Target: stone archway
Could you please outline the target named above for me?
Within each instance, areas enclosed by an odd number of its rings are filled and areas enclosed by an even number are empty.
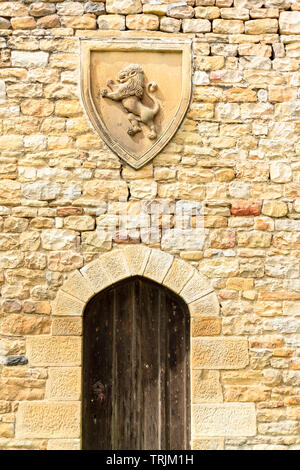
[[[142,276],[163,285],[181,297],[187,305],[191,319],[191,361],[192,395],[191,417],[192,431],[192,448],[222,448],[224,436],[250,436],[256,434],[255,409],[254,403],[223,403],[223,397],[219,369],[244,369],[249,363],[247,338],[227,336],[221,336],[221,323],[217,296],[207,280],[192,266],[168,253],[140,245],[132,245],[103,254],[80,270],[72,273],[59,290],[52,306],[52,333],[48,335],[27,338],[27,346],[29,365],[49,367],[45,401],[21,402],[17,414],[16,433],[19,438],[38,438],[49,439],[47,448],[80,448],[81,428],[81,382],[82,348],[81,323],[85,306],[90,299],[105,288],[132,276]]]

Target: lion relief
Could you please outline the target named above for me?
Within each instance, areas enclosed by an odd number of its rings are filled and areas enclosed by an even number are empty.
[[[151,94],[157,90],[157,83],[151,82],[145,85],[144,73],[142,67],[136,64],[131,64],[119,72],[116,84],[112,79],[107,82],[108,89],[101,90],[100,93],[103,98],[108,98],[114,101],[121,102],[128,115],[130,125],[126,131],[131,137],[142,131],[141,124],[143,124],[149,129],[148,138],[152,140],[157,139],[157,132],[154,120],[160,109],[160,105],[157,99]],[[149,107],[142,102],[144,96],[150,98],[153,103],[153,107]]]

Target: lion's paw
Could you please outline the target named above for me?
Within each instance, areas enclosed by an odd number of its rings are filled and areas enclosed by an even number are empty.
[[[107,89],[103,89],[101,92],[102,97],[106,97],[108,93],[108,90]]]

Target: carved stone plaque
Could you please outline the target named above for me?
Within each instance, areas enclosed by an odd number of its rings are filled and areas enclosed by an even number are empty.
[[[191,94],[191,44],[189,40],[168,42],[140,40],[131,41],[107,40],[99,41],[81,41],[81,82],[83,103],[92,125],[109,147],[123,160],[137,170],[157,155],[173,137],[181,123],[189,106]]]

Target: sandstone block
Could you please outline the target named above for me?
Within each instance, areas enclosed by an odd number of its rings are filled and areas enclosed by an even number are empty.
[[[102,15],[105,14],[105,4],[102,2],[87,2],[84,6],[84,12],[87,13],[98,15]]]
[[[26,344],[27,355],[29,363],[33,366],[77,366],[81,365],[81,338],[75,336],[71,337],[57,336],[33,336],[27,337]]]
[[[292,180],[292,172],[291,167],[288,163],[280,162],[271,162],[270,167],[270,177],[273,182],[280,183],[286,183]]]
[[[146,14],[142,14],[138,15],[128,15],[126,18],[126,25],[128,29],[133,30],[157,30],[159,27],[159,20],[157,16],[156,15]]]
[[[1,332],[5,334],[18,335],[44,334],[50,334],[50,321],[48,317],[36,317],[32,315],[11,314],[3,318],[1,325]]]
[[[95,221],[93,217],[87,215],[87,216],[81,215],[83,216],[74,216],[73,215],[66,217],[64,220],[64,228],[74,230],[81,231],[94,230],[95,225]]]
[[[178,294],[182,290],[184,286],[187,282],[193,275],[195,271],[192,267],[185,262],[175,258],[166,276],[163,281],[164,285],[166,286]]]
[[[261,203],[256,201],[242,200],[235,200],[234,202],[233,200],[231,207],[231,211],[232,215],[237,216],[249,216],[253,215],[254,216],[260,215],[261,211]]]
[[[49,53],[41,51],[37,52],[22,51],[14,50],[11,55],[12,66],[29,68],[32,67],[45,67],[48,62]]]
[[[220,312],[220,308],[217,296],[214,292],[209,294],[208,294],[201,298],[189,304],[189,309],[191,317],[196,316],[201,316],[205,317],[210,316],[218,316]]]
[[[140,13],[142,12],[142,4],[141,0],[107,0],[106,3],[106,9],[107,13],[122,14],[126,15]]]
[[[61,3],[56,5],[56,9],[58,14],[64,16],[81,16],[83,13],[84,9],[82,4],[78,2],[73,2],[65,1]]]
[[[55,110],[55,114],[58,116],[67,117],[72,117],[82,112],[81,106],[79,102],[76,100],[60,100],[56,102]]]
[[[265,201],[263,205],[262,212],[264,215],[272,217],[282,217],[286,216],[288,212],[288,208],[286,203],[285,202],[275,201]]]
[[[77,316],[81,316],[83,312],[85,305],[81,300],[70,295],[63,291],[59,291],[55,300],[52,307],[53,315],[64,316],[72,315]]]
[[[48,116],[52,113],[54,109],[54,105],[50,100],[46,99],[30,99],[23,101],[21,104],[21,110],[24,115],[31,116],[44,117]]]
[[[55,5],[50,3],[40,2],[35,2],[30,5],[29,10],[30,15],[34,16],[35,17],[40,17],[50,15],[54,13],[55,13],[56,9]]]
[[[16,431],[17,438],[80,438],[80,402],[47,402],[37,401],[35,402],[24,402],[20,403],[17,414]]]
[[[281,11],[279,19],[280,34],[300,34],[300,12],[298,11]],[[1,11],[0,9],[0,13],[1,15]]]
[[[210,32],[211,30],[211,24],[209,20],[203,19],[184,19],[182,23],[182,28],[184,33],[203,33]]]
[[[172,33],[176,33],[180,31],[181,25],[181,20],[179,19],[172,18],[166,17],[162,17],[160,21],[160,30],[164,32]]]
[[[223,96],[225,101],[232,102],[253,102],[257,101],[257,96],[255,91],[247,88],[232,88],[225,91]]]
[[[69,275],[67,280],[64,283],[62,287],[63,291],[72,296],[75,297],[84,302],[86,302],[95,294],[87,280],[78,272],[80,271],[76,271]]]
[[[84,16],[64,16],[62,19],[64,26],[68,28],[78,29],[82,29],[91,30],[96,29],[97,26],[96,19],[92,17],[87,14],[82,15]]]
[[[80,450],[80,439],[49,439],[48,442],[47,446],[47,450],[60,450],[65,451]]]
[[[105,269],[105,265],[100,260],[96,260],[89,263],[88,265],[81,269],[81,274],[86,278],[94,292],[98,292],[111,284],[111,280],[108,274]]]
[[[194,14],[194,10],[191,6],[187,5],[179,6],[173,6],[171,5],[167,12],[167,15],[173,18],[180,19],[186,19],[193,18]]]
[[[42,232],[41,237],[42,247],[47,250],[60,250],[76,248],[76,233],[70,230],[54,229],[49,229]]]
[[[48,268],[50,271],[67,272],[73,271],[82,267],[83,265],[83,257],[79,254],[75,252],[71,251],[67,251],[65,252],[53,252],[48,255]]]
[[[214,20],[213,21],[213,32],[219,34],[236,34],[243,33],[244,31],[244,22],[240,20],[230,20],[220,19],[216,19]]]
[[[7,17],[18,17],[27,16],[28,12],[28,11],[27,7],[20,2],[14,1],[11,1],[7,2],[1,2],[0,7],[0,16]]]
[[[271,19],[267,18],[265,19],[258,19],[247,21],[245,23],[245,33],[248,34],[260,34],[273,33],[277,33],[278,29],[278,20],[276,19]]]
[[[166,275],[171,265],[173,260],[173,256],[167,253],[163,253],[158,250],[152,250],[149,258],[144,272],[144,276],[153,280],[157,282],[161,283]]]
[[[229,259],[224,257],[217,259],[206,259],[203,263],[201,262],[199,268],[200,272],[210,278],[219,277],[225,277],[223,278],[232,277],[236,277],[239,273],[239,267],[238,260],[234,259]]]
[[[146,266],[150,255],[151,251],[148,247],[140,246],[129,246],[124,249],[124,253],[131,275],[143,275]]]
[[[52,321],[52,336],[81,336],[82,332],[82,318],[78,317],[54,317]]]
[[[242,436],[254,436],[256,433],[256,417],[254,404],[223,403],[225,404],[212,404],[192,405],[192,431],[194,436],[223,436],[227,437]]]
[[[192,363],[192,367],[196,369],[240,369],[246,367],[249,362],[248,349],[248,342],[246,338],[238,337],[215,337],[211,338],[192,338],[192,349],[191,353]]]
[[[214,403],[223,401],[223,397],[222,388],[220,382],[219,371],[193,370],[192,373],[192,403],[201,403],[205,402],[208,403],[212,402]]]
[[[212,292],[213,290],[208,281],[204,277],[200,275],[196,272],[192,277],[185,285],[180,294],[183,299],[184,299],[187,304],[191,303],[200,298]]]
[[[258,248],[265,248],[270,247],[272,235],[268,233],[256,230],[258,231],[243,232],[239,232],[237,235],[237,243],[239,247]]]
[[[27,16],[23,17],[11,18],[11,25],[14,30],[19,29],[25,30],[30,29],[28,30],[35,29],[36,25],[35,19],[31,17]]]
[[[195,450],[224,450],[224,439],[220,438],[199,438],[195,439],[192,439],[192,441],[191,448]]]
[[[220,10],[218,7],[210,6],[204,7],[206,6],[199,6],[194,9],[195,11],[195,18],[203,18],[208,20],[212,20],[220,17]]]
[[[97,20],[98,28],[101,30],[125,30],[126,27],[125,22],[125,18],[127,18],[123,15],[100,15]]]
[[[215,336],[220,334],[221,332],[221,326],[222,326],[220,318],[208,317],[192,317],[191,322],[191,334],[193,337],[206,336]]]
[[[52,367],[49,368],[47,384],[46,385],[46,391],[45,398],[51,400],[63,401],[76,400],[81,400],[81,368],[77,367],[60,367],[58,368]]]

